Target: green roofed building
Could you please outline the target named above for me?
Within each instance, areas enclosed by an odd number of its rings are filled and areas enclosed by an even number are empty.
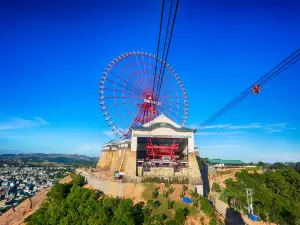
[[[240,160],[230,160],[214,159],[208,159],[207,163],[212,166],[219,167],[240,167],[244,165],[244,164],[245,163]]]

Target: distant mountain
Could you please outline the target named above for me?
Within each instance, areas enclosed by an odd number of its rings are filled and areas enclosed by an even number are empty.
[[[22,162],[26,163],[35,162],[41,163],[43,162],[64,163],[97,163],[99,158],[97,157],[90,157],[82,155],[74,154],[60,154],[52,153],[48,154],[42,153],[33,153],[29,154],[4,154],[0,155],[0,162]]]

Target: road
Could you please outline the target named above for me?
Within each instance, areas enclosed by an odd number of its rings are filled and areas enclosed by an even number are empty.
[[[123,197],[124,195],[124,184],[110,181],[104,180],[93,176],[86,172],[82,170],[77,169],[76,172],[79,173],[85,177],[87,181],[87,184],[91,186],[95,189],[101,190],[102,191],[106,194],[109,195]]]

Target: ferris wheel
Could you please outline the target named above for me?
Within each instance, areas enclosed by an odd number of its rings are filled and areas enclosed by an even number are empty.
[[[178,124],[182,126],[186,123],[188,112],[188,101],[185,89],[178,75],[171,66],[155,56],[147,53],[136,51],[138,52],[130,52],[120,55],[110,62],[102,75],[99,88],[99,97],[102,114],[105,118],[108,125],[115,134],[122,138],[130,135],[130,128],[142,125],[152,120],[161,114],[165,115]],[[164,74],[161,84],[155,80],[155,75],[159,75]],[[158,86],[161,86],[159,93],[156,92]],[[156,73],[154,68],[160,68]],[[163,72],[163,67],[165,67],[165,71]]]

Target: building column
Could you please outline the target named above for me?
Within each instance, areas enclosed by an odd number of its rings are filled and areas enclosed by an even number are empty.
[[[189,137],[188,140],[188,153],[193,153],[194,151],[194,137],[192,136],[193,137]]]
[[[131,141],[131,151],[137,151],[137,137],[133,137],[135,136],[132,134]]]

